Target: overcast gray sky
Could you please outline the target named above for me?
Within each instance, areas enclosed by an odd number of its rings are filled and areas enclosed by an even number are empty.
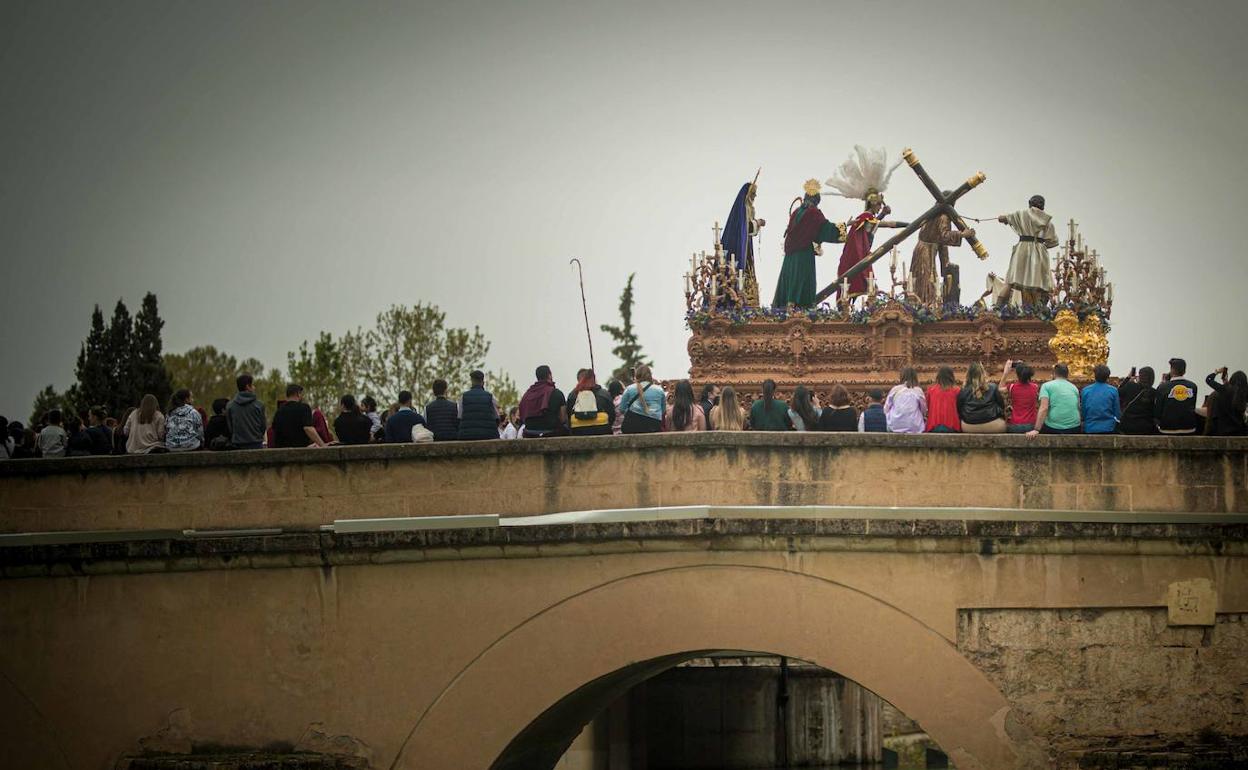
[[[807,177],[826,178],[856,143],[915,150],[937,182],[951,187],[978,169],[989,176],[959,207],[968,216],[994,216],[1041,192],[1059,223],[1073,216],[1102,255],[1116,289],[1111,364],[1116,371],[1184,354],[1197,375],[1220,365],[1248,367],[1242,308],[1248,272],[1242,250],[1248,137],[1248,2],[807,3],[473,2],[9,2],[0,18],[0,283],[4,288],[0,413],[25,420],[35,391],[48,382],[65,389],[95,302],[108,312],[120,296],[134,309],[147,289],[160,297],[167,352],[207,343],[275,366],[304,338],[366,325],[389,303],[434,302],[458,325],[479,325],[493,344],[489,364],[528,384],[535,364],[549,362],[564,387],[587,358],[572,256],[583,259],[591,323],[616,322],[617,297],[629,272],[637,271],[637,327],[660,376],[680,376],[688,367],[681,278],[691,251],[711,247],[711,223],[725,218],[737,188],[761,165],[759,213],[768,220],[758,260],[764,297],[773,291],[787,206]],[[969,295],[989,269],[1004,273],[1013,236],[1001,225],[980,227],[992,258],[981,265],[967,248],[955,250]],[[931,204],[926,192],[903,166],[888,192],[896,216],[907,219]],[[828,217],[847,218],[858,209],[852,202],[825,197]],[[599,370],[614,366],[606,336],[594,331]],[[819,266],[821,283],[833,277],[839,248],[829,248]]]

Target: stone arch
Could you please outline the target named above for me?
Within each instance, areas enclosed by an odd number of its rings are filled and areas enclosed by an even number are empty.
[[[1027,750],[1005,733],[1009,705],[1002,694],[943,636],[896,607],[845,585],[788,570],[734,565],[707,565],[667,569],[624,577],[567,598],[532,616],[482,651],[452,681],[417,720],[392,765],[393,769],[489,768],[519,734],[567,696],[590,683],[646,662],[679,659],[682,655],[716,649],[761,651],[801,659],[840,673],[885,698],[921,724],[961,769],[999,770],[1022,766],[1021,754]],[[586,712],[577,728],[594,715]]]

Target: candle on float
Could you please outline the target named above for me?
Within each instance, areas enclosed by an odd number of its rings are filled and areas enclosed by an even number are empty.
[[[841,296],[843,301],[848,302],[849,282],[848,278],[843,278],[841,282]]]
[[[685,289],[687,294],[692,294],[692,276],[687,273],[684,275],[685,283]]]
[[[1113,301],[1113,286],[1112,281],[1106,285],[1106,298],[1107,302],[1112,303]]]
[[[737,283],[738,292],[743,293],[743,284],[744,276],[743,271],[736,271]]]
[[[711,288],[711,292],[712,296],[718,296],[718,276],[716,275],[712,277]]]
[[[891,254],[891,268],[895,271],[898,265],[898,251],[896,247],[893,247]]]
[[[869,296],[874,297],[876,293],[876,281],[873,275],[868,279],[868,292]]]
[[[697,254],[698,253],[694,252],[691,257],[691,271],[696,273],[697,269]]]

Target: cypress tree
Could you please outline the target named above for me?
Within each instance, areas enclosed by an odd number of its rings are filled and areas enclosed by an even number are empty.
[[[618,344],[611,351],[622,363],[612,374],[612,378],[627,384],[632,381],[632,369],[641,364],[651,365],[645,359],[631,320],[634,301],[633,296],[633,282],[635,273],[629,275],[626,285],[620,299],[619,309],[622,321],[622,326],[601,325],[601,330],[609,334]]]
[[[105,340],[106,359],[108,363],[109,375],[108,396],[104,403],[111,414],[120,415],[126,408],[137,405],[142,393],[139,389],[132,345],[133,326],[130,314],[123,301],[119,299],[115,308]]]
[[[156,294],[148,292],[144,297],[140,311],[135,315],[131,345],[131,352],[136,378],[136,392],[138,397],[148,393],[153,394],[161,405],[168,404],[173,391],[169,375],[163,361],[161,331],[165,322],[159,317]]]
[[[90,331],[86,341],[82,344],[76,365],[77,385],[71,389],[76,406],[87,408],[92,406],[109,404],[112,392],[109,342],[101,309],[97,304],[92,313]]]

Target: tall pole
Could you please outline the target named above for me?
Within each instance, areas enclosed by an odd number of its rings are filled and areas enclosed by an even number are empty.
[[[583,282],[583,269],[581,261],[577,258],[572,258],[568,264],[575,263],[578,269],[578,279],[580,290],[588,344],[591,368],[596,370],[592,346],[592,338],[588,319],[586,299],[585,298]]]

